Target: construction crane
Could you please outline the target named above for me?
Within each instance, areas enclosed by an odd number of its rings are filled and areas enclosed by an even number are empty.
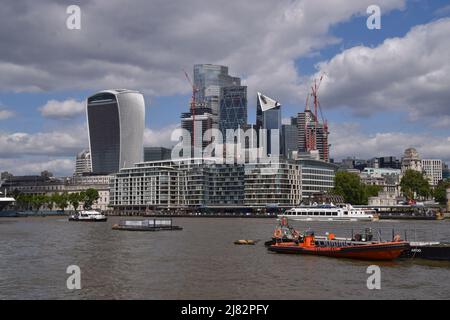
[[[183,69],[185,76],[192,88],[192,94],[190,106],[190,110],[192,118],[192,129],[191,142],[191,146],[194,147],[195,145],[195,109],[196,103],[195,96],[197,91],[198,93],[198,89],[192,81],[188,73]]]
[[[318,114],[320,110],[321,117],[323,124],[325,133],[329,132],[328,131],[328,125],[326,119],[324,119],[318,96],[319,89],[323,79],[326,73],[322,73],[319,79],[314,79],[313,83],[311,87],[311,93],[307,97],[306,103],[305,110],[309,110],[309,96],[313,97],[314,109],[314,126],[311,131],[311,129],[305,128],[306,138],[306,147],[308,151],[315,150],[317,149],[317,135],[319,116]],[[325,150],[325,157],[327,157],[328,152],[327,150],[328,146],[324,146]],[[327,144],[328,142],[324,143]]]

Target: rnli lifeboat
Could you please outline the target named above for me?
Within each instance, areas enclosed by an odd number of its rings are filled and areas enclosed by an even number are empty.
[[[342,240],[338,239],[332,234],[325,238],[316,239],[313,231],[308,231],[296,241],[288,242],[278,242],[268,247],[268,250],[276,253],[299,254],[306,254],[333,257],[367,260],[392,260],[398,258],[404,251],[409,249],[409,243],[401,240],[397,235],[394,240],[390,242],[368,242],[352,240]]]

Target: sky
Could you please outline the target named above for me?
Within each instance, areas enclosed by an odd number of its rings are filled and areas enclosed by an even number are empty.
[[[348,157],[367,159],[378,156],[400,156],[407,147],[415,147],[423,158],[435,158],[450,162],[450,2],[438,0],[321,0],[192,0],[188,1],[146,0],[130,0],[125,7],[122,0],[87,0],[77,1],[39,0],[3,1],[0,13],[0,170],[17,174],[37,174],[46,169],[59,176],[73,174],[75,154],[88,147],[85,111],[85,99],[96,91],[114,88],[136,89],[144,94],[146,103],[145,146],[171,146],[170,135],[180,122],[180,114],[189,109],[190,87],[182,70],[192,70],[194,64],[207,63],[227,65],[232,75],[241,77],[243,84],[248,86],[248,122],[255,121],[256,92],[260,91],[282,103],[283,118],[287,119],[304,109],[307,93],[313,80],[325,74],[319,92],[320,103],[330,127],[331,157],[337,160]],[[66,27],[67,7],[74,4],[81,8],[81,30],[71,30]],[[381,8],[381,29],[367,29],[367,7],[374,4]]]

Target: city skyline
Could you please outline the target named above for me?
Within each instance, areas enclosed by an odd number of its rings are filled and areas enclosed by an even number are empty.
[[[313,77],[323,71],[327,74],[319,95],[325,115],[330,125],[331,158],[340,159],[347,157],[368,158],[393,155],[399,157],[407,147],[416,147],[423,158],[435,158],[450,162],[450,121],[448,87],[449,61],[442,52],[448,52],[450,44],[446,31],[450,27],[449,9],[444,1],[418,3],[398,0],[379,2],[382,9],[382,30],[368,30],[365,25],[367,1],[345,4],[339,8],[333,8],[325,2],[320,4],[282,1],[270,12],[279,25],[271,27],[274,37],[265,49],[263,41],[251,41],[234,38],[232,32],[221,28],[213,40],[202,27],[192,29],[192,35],[177,31],[175,38],[162,31],[168,44],[161,43],[159,34],[144,31],[152,26],[164,28],[164,22],[157,18],[158,9],[140,5],[141,14],[131,8],[127,14],[110,5],[109,10],[119,17],[130,15],[142,21],[143,30],[137,30],[136,40],[127,40],[125,44],[141,52],[132,53],[120,47],[107,53],[103,50],[90,51],[81,42],[91,43],[105,36],[104,46],[111,35],[106,29],[116,30],[111,21],[93,20],[99,9],[95,4],[80,3],[83,15],[82,30],[76,31],[64,30],[65,5],[50,10],[52,19],[47,16],[27,22],[26,29],[14,28],[14,37],[29,38],[35,63],[29,65],[23,44],[10,39],[13,22],[9,16],[26,14],[38,9],[26,6],[16,12],[16,7],[6,4],[0,21],[2,41],[11,45],[3,48],[0,57],[1,78],[0,83],[0,169],[19,175],[49,170],[58,175],[72,175],[76,155],[88,146],[85,99],[98,90],[120,88],[143,91],[148,102],[144,146],[167,146],[170,134],[179,123],[179,115],[189,109],[190,89],[181,69],[187,69],[192,76],[193,64],[204,63],[222,64],[230,68],[230,74],[242,78],[242,85],[248,86],[248,123],[255,123],[257,90],[281,102],[283,123],[304,109],[307,89]],[[240,7],[242,13],[232,18],[235,23],[249,22],[253,10],[262,12],[269,7],[268,2],[262,1],[252,8]],[[57,32],[53,42],[39,45],[31,40],[40,36],[33,24],[43,24],[44,32]],[[301,13],[304,9],[308,18],[317,20],[319,15],[324,19],[318,30],[308,31]],[[217,10],[212,4],[204,8],[219,18],[231,18],[232,3],[227,10]],[[253,36],[265,39],[265,29],[256,30],[257,22],[247,30]],[[201,50],[188,44],[194,40],[214,50]],[[152,49],[142,44],[150,39],[163,49]],[[182,12],[163,12],[170,17],[177,18]],[[61,48],[60,53],[47,54],[55,45]],[[289,27],[288,42],[283,38],[284,27]],[[44,11],[50,2],[43,1],[40,9]],[[395,55],[396,50],[405,62],[401,64]],[[226,40],[235,42],[236,46],[231,49]],[[424,56],[419,67],[413,62]],[[171,57],[160,57],[162,51],[167,52]],[[189,23],[188,19],[180,19],[180,25]],[[396,61],[396,68],[389,65],[390,60]],[[177,49],[186,54],[182,56],[174,53]],[[268,50],[277,44],[278,51]],[[222,51],[215,48],[221,43]],[[428,46],[421,46],[426,39]],[[124,27],[124,33],[131,31]],[[121,39],[125,36],[114,34]]]

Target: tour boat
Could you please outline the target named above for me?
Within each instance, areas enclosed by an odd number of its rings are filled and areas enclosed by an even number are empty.
[[[378,220],[378,216],[376,212],[372,210],[355,209],[349,204],[342,206],[336,206],[332,204],[323,205],[301,206],[287,210],[283,213],[277,216],[281,218],[285,217],[292,220],[303,221],[326,221],[324,222],[333,221],[374,221]]]
[[[388,242],[362,241],[337,239],[331,234],[325,238],[316,239],[313,231],[308,231],[296,241],[290,242],[278,242],[268,247],[268,250],[277,253],[300,254],[304,254],[343,258],[347,258],[367,260],[392,260],[398,258],[404,251],[409,249],[409,243],[401,240],[398,235],[394,241]]]
[[[77,212],[73,214],[69,217],[69,221],[86,222],[105,222],[107,221],[107,217],[105,215],[98,211],[94,210],[82,210],[84,211]]]

